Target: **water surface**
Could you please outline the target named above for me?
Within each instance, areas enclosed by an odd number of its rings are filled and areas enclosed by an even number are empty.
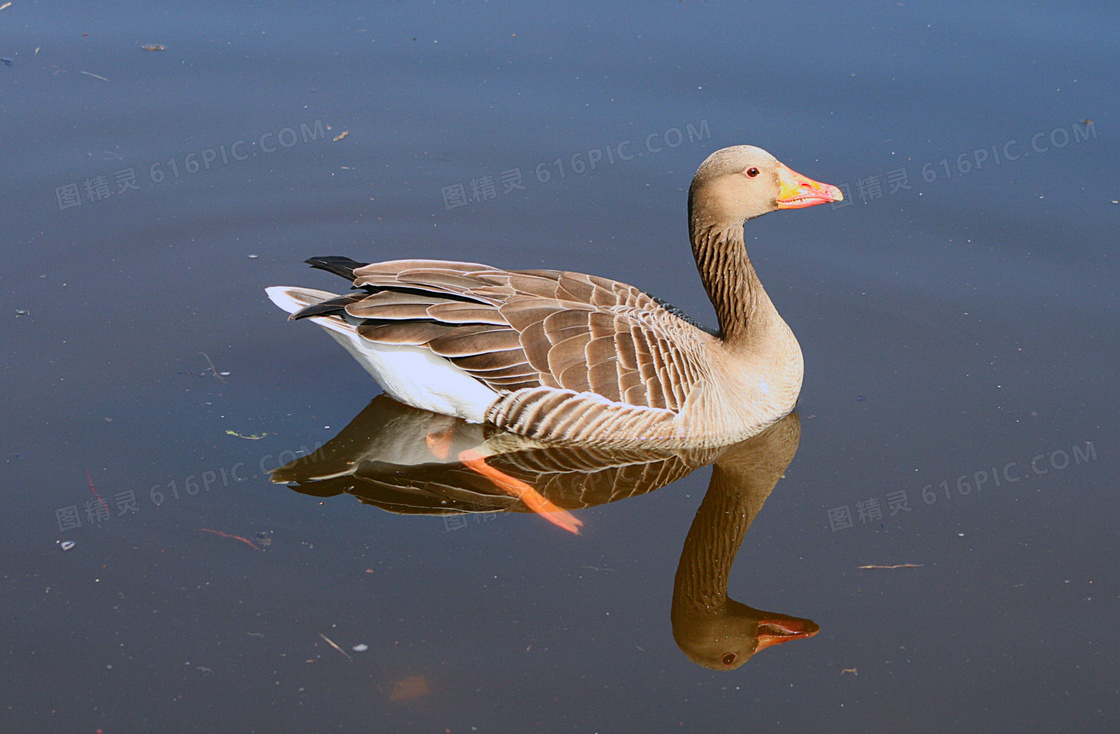
[[[126,3],[111,10],[16,2],[1,12],[5,267],[0,273],[5,420],[0,423],[4,495],[1,719],[4,731],[717,731],[1032,731],[1105,729],[1117,716],[1115,521],[1117,310],[1117,40],[1115,11],[1109,3],[752,5],[675,3],[648,8],[592,3],[514,8],[430,5]],[[846,188],[852,205],[777,213],[748,224],[747,244],[769,294],[800,340],[807,364],[797,451],[743,539],[727,583],[733,600],[819,624],[817,635],[765,650],[729,672],[697,666],[673,638],[676,570],[714,470],[701,467],[663,488],[577,510],[579,537],[521,511],[464,515],[465,523],[385,512],[346,495],[314,497],[269,482],[268,471],[333,439],[378,393],[366,374],[313,326],[288,323],[262,292],[274,283],[338,289],[340,282],[300,264],[307,256],[336,254],[369,260],[416,256],[585,271],[630,282],[712,324],[686,242],[685,195],[693,171],[711,150],[737,143],[762,145],[799,172]]]

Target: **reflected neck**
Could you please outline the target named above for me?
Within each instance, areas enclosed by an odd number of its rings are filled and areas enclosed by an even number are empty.
[[[760,482],[751,473],[738,471],[736,466],[722,466],[716,463],[710,484],[685,541],[676,575],[673,602],[674,607],[717,614],[738,603],[728,599],[727,593],[730,574],[735,557],[751,524],[765,502],[777,479],[775,475],[770,482]]]

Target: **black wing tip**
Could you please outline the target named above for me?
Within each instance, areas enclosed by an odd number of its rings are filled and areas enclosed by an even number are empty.
[[[324,256],[322,257],[311,257],[304,261],[313,268],[320,269],[340,276],[352,281],[354,278],[354,270],[364,266],[368,263],[361,263],[347,257],[339,256]]]
[[[315,316],[326,316],[337,315],[340,310],[338,306],[332,305],[315,304],[306,307],[290,315],[288,320],[294,321]]]
[[[346,306],[359,300],[366,295],[362,294],[348,294],[309,305],[291,314],[288,320],[297,320],[317,316],[336,316],[345,320],[346,314]]]

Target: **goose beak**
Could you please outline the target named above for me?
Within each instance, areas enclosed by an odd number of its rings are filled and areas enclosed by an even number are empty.
[[[778,164],[780,191],[777,200],[777,208],[783,209],[803,208],[820,204],[843,201],[843,195],[838,187],[815,181],[792,170],[783,164]]]
[[[810,620],[782,616],[778,618],[759,619],[758,630],[758,641],[757,652],[772,646],[796,639],[804,639],[816,635],[820,627]]]

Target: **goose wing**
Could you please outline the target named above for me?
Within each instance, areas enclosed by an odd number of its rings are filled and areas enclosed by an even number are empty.
[[[499,393],[541,388],[595,394],[611,401],[646,408],[680,411],[693,388],[708,377],[703,341],[712,337],[667,309],[653,297],[631,286],[599,277],[554,270],[507,271],[476,263],[423,260],[399,260],[353,267],[353,284],[360,290],[294,314],[294,318],[334,313],[354,324],[359,335],[376,343],[422,346],[447,359]]]

